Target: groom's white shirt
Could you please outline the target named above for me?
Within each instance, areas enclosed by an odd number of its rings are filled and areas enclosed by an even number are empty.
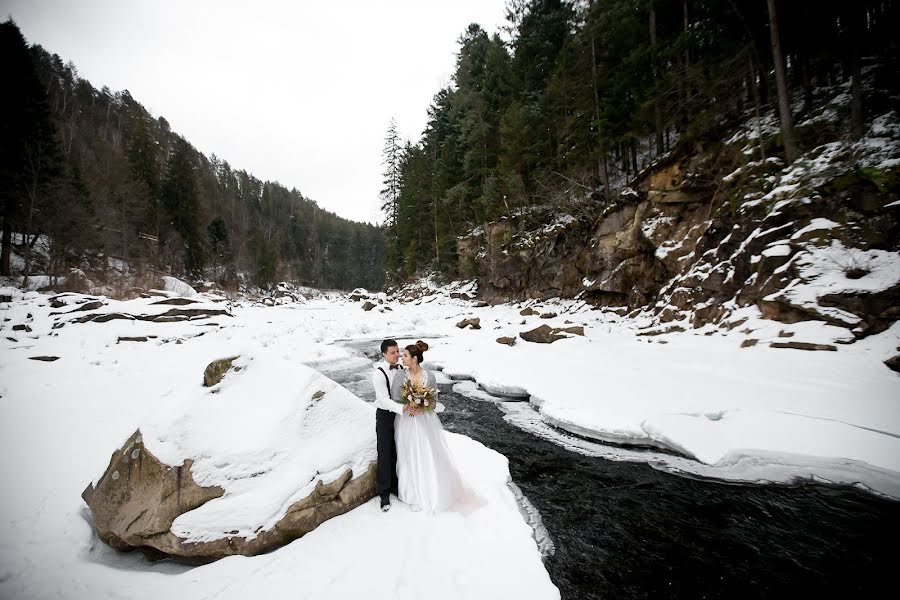
[[[390,383],[392,386],[394,377],[403,367],[402,366],[397,369],[390,369],[390,365],[384,359],[375,363],[373,367],[372,381],[375,392],[375,406],[381,409],[390,411],[398,414],[402,414],[403,404],[393,401],[390,397],[389,390],[384,376],[379,368],[386,372]]]

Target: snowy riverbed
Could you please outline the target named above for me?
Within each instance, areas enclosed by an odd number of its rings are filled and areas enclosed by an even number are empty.
[[[423,598],[479,598],[509,594],[524,598],[559,598],[559,594],[541,563],[541,555],[508,484],[507,458],[466,437],[448,433],[449,442],[469,487],[477,491],[477,501],[464,512],[433,516],[413,512],[399,502],[387,516],[379,511],[376,499],[326,523],[308,535],[272,553],[255,557],[232,557],[193,569],[169,563],[148,564],[138,553],[122,554],[108,548],[94,536],[80,492],[103,473],[110,456],[140,425],[146,430],[144,441],[162,457],[177,462],[195,452],[217,454],[195,464],[195,476],[226,484],[256,455],[270,482],[248,494],[264,494],[253,502],[238,480],[232,492],[175,521],[193,537],[215,537],[210,517],[225,510],[229,528],[266,522],[282,511],[291,467],[305,472],[303,446],[284,432],[295,415],[282,397],[306,397],[304,362],[345,359],[348,351],[330,344],[334,335],[345,336],[362,325],[358,304],[336,309],[327,304],[276,308],[230,308],[231,314],[179,322],[113,320],[103,323],[70,323],[54,331],[51,313],[73,309],[47,307],[48,296],[32,293],[19,297],[2,307],[4,322],[0,361],[0,436],[4,440],[0,474],[4,481],[0,551],[0,597],[39,598],[247,597]],[[262,368],[252,378],[242,422],[224,423],[214,411],[234,411],[243,378],[226,379],[220,394],[200,394],[203,369],[213,359],[236,355],[249,357]],[[110,303],[96,311],[148,316],[172,309],[145,299]],[[354,432],[334,414],[335,425],[326,460],[355,467],[340,434]],[[12,325],[27,322],[31,331],[12,331]],[[294,376],[288,376],[283,364],[296,364]],[[60,357],[55,361],[29,360],[31,356]]]
[[[513,424],[549,438],[559,428],[589,439],[653,446],[676,451],[680,456],[651,453],[675,469],[725,479],[787,481],[799,477],[859,485],[883,495],[900,496],[900,378],[882,363],[900,343],[900,326],[829,353],[769,347],[765,339],[830,339],[843,334],[818,323],[776,324],[751,315],[743,326],[763,343],[744,349],[740,331],[696,331],[636,336],[641,323],[570,301],[547,302],[533,307],[540,313],[557,312],[557,317],[520,316],[521,306],[481,307],[437,293],[415,302],[363,311],[360,304],[335,297],[271,307],[236,305],[200,297],[197,306],[227,310],[226,314],[176,322],[138,320],[74,323],[53,330],[53,310],[46,295],[7,289],[14,302],[1,305],[0,370],[0,419],[4,448],[0,471],[7,487],[2,502],[3,541],[0,545],[0,595],[19,597],[146,597],[158,595],[235,597],[262,590],[264,597],[321,595],[325,589],[334,597],[417,597],[443,589],[448,597],[481,597],[500,593],[528,599],[559,596],[540,562],[540,553],[507,485],[509,474],[504,457],[461,435],[449,438],[466,479],[481,491],[484,502],[479,510],[431,518],[399,508],[383,516],[371,501],[272,554],[252,558],[234,557],[192,570],[166,563],[151,566],[138,556],[117,554],[96,540],[86,519],[81,490],[103,472],[111,453],[141,424],[159,421],[160,411],[188,389],[198,388],[203,368],[212,360],[232,355],[275,356],[288,363],[357,362],[341,341],[395,336],[403,345],[420,336],[433,346],[425,358],[449,376],[470,378],[489,391],[532,400],[506,415]],[[585,334],[545,345],[519,341],[511,348],[494,341],[545,324],[555,327],[585,326]],[[153,316],[171,309],[146,298],[124,302],[103,299],[95,312]],[[405,563],[440,548],[434,567],[402,568]],[[647,454],[607,446],[610,459],[642,460]],[[455,323],[466,317],[479,317],[481,330],[459,329]],[[278,394],[278,381],[272,381],[260,394]],[[55,362],[29,360],[34,356],[59,356]],[[85,312],[55,317],[70,321]],[[474,384],[460,384],[475,396]],[[11,329],[25,323],[31,331]]]

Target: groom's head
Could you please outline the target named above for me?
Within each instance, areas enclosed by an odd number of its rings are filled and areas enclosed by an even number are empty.
[[[397,363],[399,359],[399,346],[395,339],[385,339],[381,344],[381,351],[385,361],[392,365]]]

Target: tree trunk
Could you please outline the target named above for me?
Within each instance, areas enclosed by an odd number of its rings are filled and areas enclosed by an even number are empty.
[[[607,201],[611,200],[611,193],[609,187],[609,179],[607,163],[607,152],[605,143],[602,139],[599,125],[600,117],[597,64],[596,43],[593,28],[591,28],[591,71],[594,105],[595,110],[594,113],[598,147],[598,170],[604,186],[604,194]],[[589,0],[589,15],[593,6],[593,0]],[[587,26],[591,27],[591,23],[588,22]]]
[[[122,229],[122,249],[123,275],[128,263],[128,250],[127,229],[128,225],[126,201],[126,194],[120,192],[122,211],[122,221],[121,225]]]
[[[40,176],[40,161],[34,155],[30,155],[28,165],[30,178],[29,185],[26,191],[29,201],[26,225],[23,234],[27,235],[32,230],[35,207],[37,199]],[[33,247],[37,240],[38,236],[36,234],[30,244],[26,244],[23,249],[24,253],[24,259],[22,287],[25,288],[30,274],[31,258]],[[40,155],[39,149],[36,156]]]
[[[683,30],[686,35],[689,30],[689,19],[688,4],[688,0],[683,0]],[[687,72],[690,66],[690,55],[689,50],[686,46],[684,60],[685,58],[685,71]]]
[[[637,159],[637,138],[632,137],[631,142],[631,155],[632,165],[633,171],[636,177],[638,172]]]
[[[750,85],[753,97],[755,117],[756,117],[757,128],[761,130],[761,105],[759,91],[759,87],[756,83],[756,70],[754,66],[752,55],[749,58],[749,71],[751,79]],[[757,139],[759,144],[760,154],[760,159],[764,162],[766,158],[763,137],[760,130],[758,132]]]
[[[767,64],[765,61],[765,56],[760,56],[758,68],[759,78],[758,92],[760,97],[760,102],[762,106],[768,106],[771,94],[770,91],[770,82],[768,78],[768,73]]]
[[[0,275],[5,276],[11,276],[10,262],[11,254],[12,238],[11,223],[8,217],[3,217],[2,234],[2,250],[0,250]]]
[[[863,17],[858,6],[848,3],[844,15],[846,22],[846,33],[845,44],[848,48],[848,59],[851,78],[851,133],[856,140],[864,135],[864,128],[862,104],[860,45],[864,30],[864,22],[860,22]]]
[[[690,61],[689,44],[686,43],[683,61],[683,73],[681,78],[679,78],[679,97],[682,103],[682,107],[679,111],[680,114],[679,119],[682,132],[686,131],[688,126],[688,121],[687,108],[690,104],[691,87],[690,80]],[[686,39],[689,31],[689,23],[688,0],[683,0],[682,4],[683,24],[683,33]]]
[[[804,113],[808,114],[812,111],[813,105],[812,79],[811,77],[809,59],[806,53],[804,53],[799,62],[804,93]]]
[[[772,54],[775,71],[778,96],[779,111],[786,161],[789,165],[797,158],[797,149],[794,134],[788,94],[784,62],[782,56],[778,23],[775,5],[775,0],[767,0],[769,16],[769,20]]]
[[[662,113],[658,98],[654,103],[655,139],[657,158],[663,153]],[[651,47],[655,49],[657,38],[656,16],[654,7],[651,2],[649,16],[649,25],[650,31]],[[653,75],[655,80],[658,76],[655,58],[654,58]]]
[[[608,153],[604,150],[602,154],[602,177],[604,185],[604,194],[607,201],[611,200],[611,194],[609,182],[608,159]]]

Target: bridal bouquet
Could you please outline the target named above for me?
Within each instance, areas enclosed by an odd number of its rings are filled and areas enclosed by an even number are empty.
[[[397,401],[403,404],[410,404],[418,407],[424,412],[433,412],[436,405],[436,394],[434,389],[428,386],[415,384],[408,380],[401,385],[401,397]]]

